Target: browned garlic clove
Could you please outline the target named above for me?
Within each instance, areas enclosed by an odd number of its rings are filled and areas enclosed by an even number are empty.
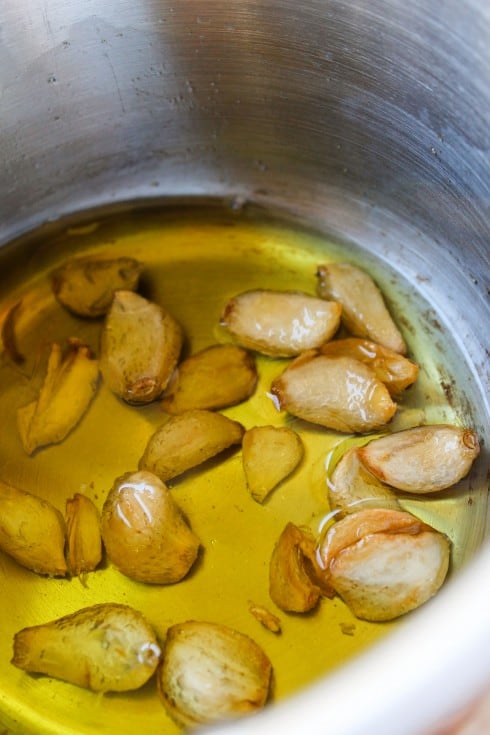
[[[53,291],[57,300],[65,307],[74,314],[85,317],[98,317],[105,314],[111,306],[114,292],[121,289],[133,291],[137,290],[143,265],[133,258],[123,257],[112,259],[105,259],[86,257],[71,260],[53,272],[52,279]]]
[[[160,479],[146,470],[127,474],[117,479],[103,506],[101,525],[102,537],[108,558],[123,574],[137,581],[154,584],[170,584],[178,582],[186,576],[197,558],[200,542],[187,523],[168,489]]]
[[[30,455],[38,448],[63,441],[78,423],[86,412],[96,392],[99,372],[98,361],[92,358],[90,348],[76,339],[69,339],[68,351],[64,356],[61,347],[57,342],[51,346],[46,375],[37,399],[18,409],[17,414],[18,429],[24,449]]]
[[[418,375],[419,369],[416,363],[400,354],[388,348],[369,340],[357,338],[348,338],[331,341],[321,346],[320,353],[329,356],[347,356],[358,360],[368,365],[374,372],[377,378],[386,385],[391,395],[396,397],[414,383]]]
[[[353,513],[366,508],[388,508],[399,509],[399,504],[396,495],[390,488],[383,484],[365,468],[359,459],[359,448],[353,447],[344,454],[327,480],[329,505],[332,510],[338,510],[341,516]]]
[[[293,363],[272,383],[271,392],[277,398],[279,407],[300,418],[338,431],[350,433],[362,433],[372,431],[384,426],[392,419],[397,407],[391,398],[385,385],[378,380],[372,370],[362,363],[349,357],[328,357],[322,355],[311,357],[303,356]]]
[[[95,570],[101,561],[102,557],[102,545],[99,513],[93,502],[86,496],[80,493],[76,493],[73,498],[66,501],[66,509],[65,513],[67,530],[68,549],[67,556],[70,573],[76,576]]]
[[[47,501],[1,481],[0,482],[0,549],[10,556],[23,566],[37,573],[52,576],[66,576],[67,568],[64,554],[65,540],[65,525],[61,513]]]
[[[275,546],[270,560],[269,577],[269,593],[273,602],[283,611],[303,613],[313,609],[318,603],[322,595],[331,596],[331,589],[319,570],[316,555],[316,541],[308,530],[299,527],[290,522],[286,525]]]
[[[386,306],[382,295],[372,279],[367,273],[349,263],[330,263],[318,267],[317,273],[318,279],[317,292],[322,298],[335,300],[342,305],[342,320],[346,328],[352,335],[372,340],[400,354],[406,354],[406,345]]]
[[[253,639],[231,628],[211,622],[189,621],[169,627],[164,648],[162,663],[158,671],[158,687],[164,706],[178,724],[189,727],[242,717],[257,711],[264,707],[269,695],[272,667],[268,657]]]
[[[257,372],[254,358],[248,351],[238,346],[229,344],[222,344],[209,347],[193,355],[179,364],[167,388],[161,404],[163,409],[170,414],[179,414],[189,410],[198,409],[217,410],[238,404],[251,396],[257,383]]]
[[[319,552],[323,563],[326,579],[358,618],[373,621],[384,621],[394,619],[415,609],[431,598],[441,587],[448,571],[450,552],[450,544],[447,537],[405,512],[386,509],[370,509],[349,515],[330,527],[320,545]]]
[[[116,292],[102,331],[100,365],[105,382],[113,392],[128,403],[137,404],[146,404],[158,398],[165,388],[177,363],[183,341],[183,332],[176,320],[162,307],[131,291],[121,290]]]
[[[259,290],[243,292],[231,299],[225,307],[221,319],[221,324],[226,327],[243,346],[271,356],[294,356],[308,349],[317,347],[334,335],[340,324],[341,305],[317,298],[301,292],[264,290]]]
[[[142,614],[127,606],[113,603],[105,603],[92,606],[47,623],[23,629],[16,634],[14,640],[14,652],[12,663],[19,668],[29,672],[44,674],[98,692],[138,690],[154,673],[159,662],[161,653],[154,631]]]
[[[151,436],[139,464],[139,469],[148,470],[154,473],[164,481],[171,479],[215,456],[227,448],[241,442],[245,429],[241,424],[219,413],[202,410],[193,410],[172,417]]]
[[[247,486],[254,500],[262,504],[273,490],[295,470],[301,461],[304,453],[304,449],[302,441],[298,434],[287,427],[268,426],[255,426],[244,433],[242,444],[242,457]]]
[[[466,476],[480,450],[478,438],[475,432],[468,428],[441,424],[421,426],[394,433],[372,441],[359,451],[359,458],[368,469],[383,482],[399,490],[417,493],[426,493],[435,492],[450,487]]]

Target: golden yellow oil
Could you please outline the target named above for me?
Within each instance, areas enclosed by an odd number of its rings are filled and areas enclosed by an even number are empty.
[[[309,526],[315,534],[329,511],[326,494],[325,463],[330,449],[346,437],[280,414],[267,394],[272,379],[284,369],[284,361],[257,356],[260,381],[251,400],[223,412],[248,428],[260,424],[291,425],[302,435],[306,454],[299,469],[276,489],[262,506],[247,493],[240,450],[233,450],[171,482],[172,494],[202,541],[203,552],[188,577],[174,586],[146,586],[124,577],[107,562],[84,579],[46,579],[22,568],[4,554],[0,554],[1,635],[0,640],[0,722],[16,733],[132,732],[143,729],[146,735],[179,732],[162,707],[153,681],[137,692],[102,697],[65,683],[25,674],[10,665],[12,639],[16,631],[103,601],[127,603],[144,613],[163,640],[168,625],[189,619],[208,620],[229,625],[255,638],[271,659],[274,671],[273,699],[278,702],[348,661],[393,629],[397,623],[374,624],[356,619],[339,599],[326,599],[309,615],[287,615],[276,609],[268,595],[268,564],[274,543],[287,522]],[[165,419],[158,402],[142,408],[126,405],[112,394],[101,381],[95,400],[78,426],[61,444],[46,447],[29,458],[22,449],[16,426],[16,409],[35,397],[43,378],[49,344],[77,337],[89,344],[97,355],[102,321],[74,318],[57,303],[51,291],[50,271],[68,259],[79,255],[133,256],[145,264],[141,293],[166,307],[185,329],[185,356],[225,338],[219,324],[220,311],[232,295],[250,288],[295,289],[315,294],[317,264],[354,255],[321,236],[286,223],[184,209],[121,215],[86,226],[68,227],[58,235],[35,242],[19,257],[4,262],[1,280],[0,324],[15,304],[15,349],[24,360],[12,360],[12,345],[3,351],[0,362],[0,479],[51,501],[63,513],[66,500],[81,491],[93,499],[99,510],[116,477],[136,468],[149,437]],[[449,404],[438,376],[439,356],[431,352],[431,339],[413,329],[417,314],[407,321],[402,285],[386,293],[396,315],[404,315],[402,326],[413,357],[424,364],[417,387],[409,390],[395,420],[400,427],[423,420],[460,422],[457,409]],[[451,536],[457,564],[468,524],[460,520],[478,511],[468,504],[468,488],[464,485],[433,500],[406,499],[406,507]],[[280,617],[282,628],[280,636],[265,630],[248,610],[251,603],[262,604]]]

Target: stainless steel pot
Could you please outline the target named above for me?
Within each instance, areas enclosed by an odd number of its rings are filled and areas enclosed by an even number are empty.
[[[85,0],[3,0],[0,12],[0,246],[38,227],[101,205],[114,206],[166,197],[219,197],[238,207],[249,201],[284,212],[340,238],[357,242],[400,273],[431,304],[451,330],[475,380],[468,396],[479,435],[490,438],[488,355],[490,220],[490,5],[482,1],[322,0],[174,0]],[[490,632],[487,593],[490,570],[490,550],[487,542],[435,601],[393,636],[333,676],[253,721],[254,733],[307,731],[313,733],[419,735],[450,719],[490,686]],[[485,446],[479,472],[484,477],[489,458]],[[252,727],[245,721],[229,730],[238,733]]]

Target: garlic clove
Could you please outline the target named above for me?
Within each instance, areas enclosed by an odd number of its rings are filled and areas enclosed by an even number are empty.
[[[390,434],[371,442],[359,450],[359,458],[369,471],[383,482],[399,490],[417,493],[426,493],[435,492],[450,487],[467,475],[480,450],[478,438],[475,432],[468,428],[441,424],[421,426]]]
[[[240,444],[245,430],[241,424],[219,413],[196,409],[172,417],[152,434],[148,442],[138,468],[152,472],[165,482],[202,463],[233,445]]]
[[[100,365],[104,380],[110,389],[126,402],[134,404],[145,404],[157,399],[163,392],[177,363],[183,343],[183,332],[177,321],[162,307],[131,291],[122,290],[116,291],[102,331]]]
[[[64,355],[60,344],[54,343],[51,347],[46,374],[37,399],[17,410],[17,423],[20,436],[25,451],[30,455],[38,448],[63,441],[84,416],[97,390],[99,367],[98,361],[92,358],[90,348],[73,337],[68,343],[68,351]]]
[[[154,631],[142,614],[124,604],[102,603],[81,610],[53,621],[21,630],[14,636],[14,652],[12,662],[15,666],[28,672],[44,674],[98,692],[119,692],[137,689],[147,682],[154,673],[159,662],[161,653]]]
[[[280,408],[299,418],[342,432],[353,433],[365,433],[381,428],[389,422],[395,413],[397,406],[390,396],[386,386],[377,379],[373,371],[362,363],[349,357],[328,357],[322,355],[310,357],[302,356],[295,361],[272,383],[271,392],[276,398]]]
[[[342,321],[347,329],[352,335],[372,340],[400,354],[406,354],[406,347],[403,337],[394,322],[387,308],[381,293],[371,277],[364,271],[348,263],[330,263],[318,266],[317,273],[318,280],[317,292],[320,297],[337,301],[342,305]]]
[[[238,341],[244,347],[255,350],[266,355],[287,357],[296,355],[308,349],[317,347],[334,335],[340,324],[341,307],[338,303],[326,301],[301,292],[264,290],[246,291],[234,297],[226,304],[221,317],[221,322]]]
[[[136,581],[153,584],[172,584],[178,582],[186,576],[197,558],[200,542],[186,521],[168,489],[160,479],[147,470],[126,474],[116,480],[104,503],[101,521],[101,533],[108,558],[123,574]]]
[[[255,426],[245,432],[242,442],[242,460],[248,488],[254,500],[262,504],[273,490],[295,470],[301,461],[304,453],[304,449],[302,441],[298,434],[288,427],[262,426]]]
[[[269,573],[269,594],[275,605],[285,612],[305,613],[316,607],[322,595],[331,596],[331,589],[318,568],[316,556],[316,541],[308,530],[301,528],[290,522],[285,527],[274,547],[270,562]]]
[[[8,484],[0,480],[0,549],[25,567],[39,574],[61,577],[66,576],[67,568],[64,552],[65,542],[65,525],[61,513],[47,501]]]
[[[359,459],[358,448],[354,447],[346,451],[327,480],[329,505],[332,510],[338,510],[342,516],[353,513],[366,508],[388,508],[399,509],[398,499],[392,489],[382,483],[366,469]]]
[[[229,627],[211,622],[188,621],[170,627],[167,633],[161,666],[158,671],[158,687],[164,706],[178,724],[189,727],[242,717],[255,712],[263,708],[269,696],[272,668],[268,657],[253,639]]]
[[[105,314],[110,308],[114,292],[121,289],[133,291],[137,290],[143,265],[133,258],[123,257],[112,259],[104,259],[87,257],[74,259],[69,261],[52,273],[52,286],[55,297],[61,304],[74,314],[85,317],[98,317]]]
[[[327,356],[344,356],[351,357],[364,363],[372,369],[378,379],[386,385],[392,397],[398,396],[416,381],[420,369],[416,363],[400,354],[370,340],[357,338],[347,338],[330,341],[320,347],[319,352]]]
[[[450,557],[450,544],[447,537],[406,513],[393,510],[366,510],[347,516],[329,529],[319,549],[328,582],[358,618],[373,621],[387,621],[401,616],[415,609],[426,602],[440,589],[447,575]]]
[[[219,344],[207,348],[191,356],[180,363],[173,374],[161,403],[163,410],[171,414],[179,414],[189,410],[198,409],[217,410],[238,404],[250,397],[254,392],[258,377],[254,358],[248,351],[236,345],[226,344]]]
[[[76,493],[73,498],[67,500],[65,514],[68,546],[67,555],[70,573],[77,576],[96,569],[102,558],[102,544],[99,513],[93,502],[86,496],[80,493]]]

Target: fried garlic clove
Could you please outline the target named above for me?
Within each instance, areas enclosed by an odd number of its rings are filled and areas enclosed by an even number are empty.
[[[131,291],[121,290],[116,292],[102,331],[100,365],[105,382],[114,393],[127,402],[133,404],[145,404],[159,398],[166,386],[178,361],[183,341],[183,332],[177,321],[162,307]]]
[[[271,393],[276,397],[279,408],[284,409],[294,416],[328,428],[347,433],[365,433],[381,428],[391,420],[397,408],[384,384],[377,379],[373,371],[366,365],[349,357],[328,357],[320,355],[311,358],[301,357],[290,365],[272,384]]]
[[[288,427],[277,427],[268,425],[254,427],[245,432],[242,442],[242,457],[247,486],[254,500],[262,504],[272,491],[295,470],[303,458],[304,450],[303,444],[299,435]]]
[[[253,603],[249,603],[249,611],[254,618],[266,629],[273,633],[277,634],[281,634],[281,624],[280,619],[264,606]]]
[[[160,479],[147,470],[126,474],[116,480],[104,503],[101,521],[101,531],[107,556],[120,572],[136,581],[154,584],[172,584],[178,582],[186,576],[197,558],[200,542],[189,526],[168,489]]]
[[[241,424],[219,413],[195,409],[172,417],[151,436],[139,464],[139,469],[152,472],[165,482],[200,464],[235,444],[240,444],[245,430]]]
[[[372,340],[400,354],[406,354],[406,347],[403,337],[394,322],[387,308],[381,293],[371,277],[364,271],[348,263],[331,263],[318,266],[317,273],[318,280],[317,287],[317,292],[320,297],[337,301],[342,305],[342,321],[346,328],[352,335]]]
[[[91,499],[80,493],[76,493],[73,498],[67,500],[65,514],[68,546],[67,550],[68,566],[71,574],[77,576],[95,570],[101,561],[102,557],[102,545],[99,512]]]
[[[450,544],[447,537],[405,512],[385,509],[362,510],[346,517],[329,529],[319,549],[327,580],[356,616],[369,621],[384,621],[394,619],[415,609],[431,598],[443,584],[448,571],[450,555]]]
[[[14,650],[12,664],[28,672],[44,674],[98,692],[114,691],[119,692],[138,689],[154,674],[160,659],[161,653],[154,631],[142,614],[126,605],[111,603],[104,603],[82,609],[74,613],[46,623],[21,630],[14,636]]]
[[[98,361],[92,358],[90,348],[74,338],[69,340],[67,353],[63,355],[61,346],[56,343],[52,345],[45,378],[37,399],[18,409],[17,414],[18,429],[24,449],[30,455],[38,448],[63,441],[66,437],[79,422],[88,409],[97,389],[99,369]]]
[[[72,259],[52,273],[53,292],[59,303],[76,315],[84,317],[98,317],[106,314],[110,308],[115,290],[137,290],[143,265],[135,259],[127,257],[121,257],[113,259],[87,258]]]
[[[170,627],[167,633],[162,662],[157,674],[159,692],[165,707],[174,720],[182,726],[191,727],[242,717],[264,708],[269,695],[272,671],[272,666],[267,656],[253,639],[229,627],[211,622],[188,621]]]
[[[264,290],[246,291],[234,297],[227,303],[221,317],[221,322],[237,340],[243,346],[269,356],[294,356],[308,349],[317,347],[334,335],[340,324],[341,306],[335,302],[330,302],[301,292]]]
[[[372,474],[385,483],[399,490],[417,493],[427,493],[436,492],[452,486],[467,475],[480,450],[478,438],[475,432],[468,428],[441,424],[421,426],[394,433],[372,441],[359,451],[359,458]]]
[[[320,353],[330,357],[347,356],[358,360],[368,365],[374,372],[377,378],[386,385],[391,395],[395,397],[403,393],[408,387],[414,383],[418,375],[419,367],[415,362],[388,348],[367,339],[355,338],[347,338],[328,342],[321,346]]]
[[[179,364],[172,377],[161,403],[163,410],[171,414],[176,414],[195,409],[217,410],[238,404],[250,397],[254,392],[258,377],[254,358],[248,351],[238,346],[229,344],[219,344],[207,348],[193,355]]]
[[[285,527],[274,547],[270,562],[269,573],[269,593],[272,600],[280,609],[286,612],[304,613],[316,607],[322,594],[329,596],[331,592],[328,584],[323,581],[322,576],[319,572],[316,557],[316,542],[310,532],[297,526],[290,522]]]
[[[338,510],[342,516],[353,513],[366,508],[388,508],[399,509],[399,504],[395,493],[371,474],[359,460],[358,448],[353,447],[344,454],[336,466],[331,476],[327,480],[329,505],[332,510]]]
[[[39,574],[62,577],[66,575],[67,569],[64,552],[65,542],[65,525],[61,513],[47,501],[1,481],[0,482],[0,549],[25,567]]]

